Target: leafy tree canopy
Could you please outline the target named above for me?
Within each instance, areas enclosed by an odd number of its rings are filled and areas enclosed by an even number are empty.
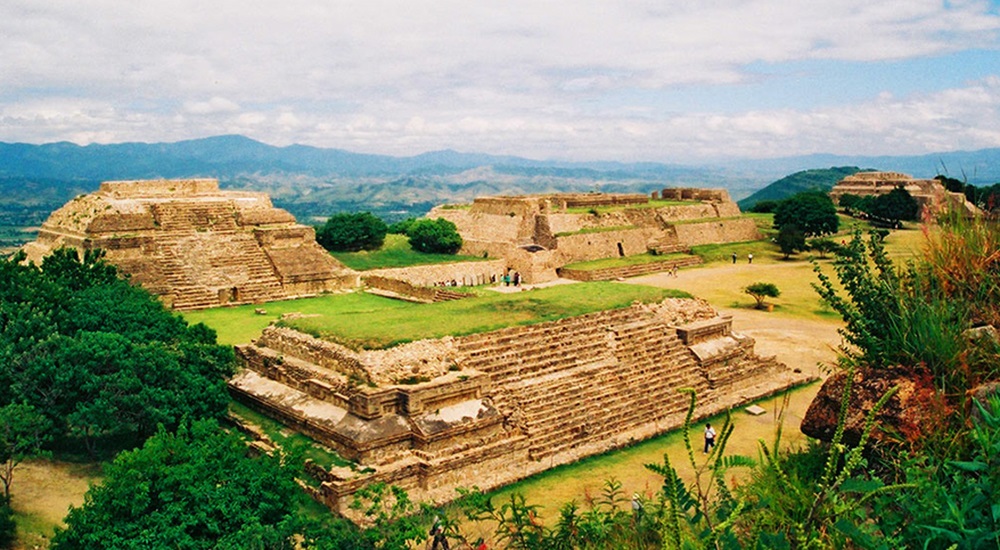
[[[869,214],[886,220],[895,221],[905,220],[910,221],[916,220],[920,210],[919,204],[906,189],[900,186],[894,189],[887,194],[878,196],[873,199],[871,205],[868,210]]]
[[[294,548],[292,539],[297,529],[294,512],[300,492],[291,474],[282,467],[280,460],[265,455],[254,459],[248,457],[246,444],[237,436],[220,431],[212,420],[181,424],[175,434],[161,430],[138,449],[120,454],[107,469],[103,482],[89,490],[82,507],[72,509],[66,519],[67,529],[57,533],[52,547],[57,550],[103,548],[137,549],[160,548],[216,549],[261,548]]]
[[[744,292],[754,297],[757,309],[763,309],[765,304],[764,300],[768,297],[776,298],[776,297],[780,296],[780,291],[775,284],[766,282],[756,282],[745,287]]]
[[[807,250],[805,235],[795,224],[786,224],[782,226],[776,239],[778,245],[786,260],[790,255],[800,251]]]
[[[369,212],[360,213],[342,213],[331,216],[322,227],[317,230],[316,241],[327,250],[341,252],[354,252],[362,250],[378,250],[384,242],[388,228],[382,220]]]
[[[839,227],[839,219],[834,204],[827,194],[819,192],[805,192],[793,196],[781,202],[775,210],[774,221],[774,227],[778,229],[787,224],[792,224],[800,228],[806,237],[835,233]]]
[[[0,260],[0,385],[9,390],[0,394],[0,407],[12,404],[27,404],[48,418],[54,445],[82,445],[91,453],[133,446],[155,432],[159,423],[173,428],[184,417],[222,417],[229,399],[224,382],[233,369],[233,350],[215,344],[215,332],[203,325],[189,326],[146,292],[117,277],[115,268],[103,262],[99,254],[91,253],[80,259],[73,250],[61,250],[48,257],[41,267],[22,264],[20,255],[10,260]]]
[[[411,247],[417,251],[427,253],[456,254],[463,244],[462,238],[458,233],[454,223],[443,218],[432,219],[418,219],[411,224],[407,233]]]

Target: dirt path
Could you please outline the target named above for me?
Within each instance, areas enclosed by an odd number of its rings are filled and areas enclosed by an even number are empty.
[[[75,464],[63,462],[41,460],[26,462],[20,465],[15,472],[12,488],[12,507],[20,517],[18,528],[19,548],[46,548],[54,527],[63,525],[62,521],[71,506],[80,507],[84,502],[84,494],[91,484],[99,482],[99,466],[91,464]]]

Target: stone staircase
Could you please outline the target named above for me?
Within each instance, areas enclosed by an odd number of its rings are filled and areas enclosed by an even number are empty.
[[[523,327],[463,338],[458,346],[468,359],[464,364],[493,376],[495,404],[518,419],[530,442],[529,455],[536,461],[574,447],[607,439],[625,431],[665,419],[668,415],[685,411],[689,397],[676,391],[683,387],[694,388],[700,398],[708,390],[708,383],[696,366],[694,357],[672,329],[655,318],[638,316],[632,308],[567,319],[546,331]]]
[[[168,231],[186,231],[196,229],[219,231],[234,231],[238,229],[235,211],[231,203],[227,201],[193,201],[189,202],[171,201],[155,203],[150,206],[155,220],[161,230]]]
[[[252,235],[242,232],[233,232],[213,235],[216,244],[223,253],[212,255],[207,273],[194,273],[198,269],[185,259],[185,240],[191,236],[191,232],[184,232],[162,239],[158,247],[158,257],[164,279],[173,289],[173,308],[180,310],[201,309],[221,305],[220,288],[229,298],[229,303],[257,303],[284,298],[285,293],[267,256]],[[210,286],[198,282],[213,279],[221,282]],[[222,281],[233,280],[232,284]]]

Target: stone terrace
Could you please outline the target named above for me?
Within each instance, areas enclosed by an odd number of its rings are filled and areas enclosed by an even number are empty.
[[[309,295],[358,285],[358,276],[340,264],[316,244],[313,229],[296,223],[288,212],[275,208],[264,193],[220,191],[216,179],[103,182],[98,192],[76,198],[52,214],[39,231],[38,239],[24,248],[30,260],[37,262],[53,249],[66,246],[81,249],[104,249],[108,260],[175,309],[186,310],[230,304],[251,303]]]
[[[333,447],[371,472],[335,470],[324,476],[320,496],[332,508],[347,514],[352,493],[367,482],[384,481],[402,486],[416,499],[451,500],[456,487],[476,485],[488,490],[538,472],[667,431],[682,424],[688,398],[676,390],[691,387],[698,394],[698,416],[709,415],[809,380],[770,358],[759,358],[753,351],[754,341],[731,332],[731,319],[719,316],[705,302],[670,298],[662,303],[629,307],[473,335],[415,342],[386,350],[357,352],[284,328],[269,327],[255,344],[237,347],[246,368],[230,382],[236,397]]]

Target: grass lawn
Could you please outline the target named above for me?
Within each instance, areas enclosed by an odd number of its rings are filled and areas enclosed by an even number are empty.
[[[414,251],[409,245],[408,238],[404,235],[388,234],[381,249],[376,251],[342,252],[331,253],[334,257],[348,267],[360,271],[384,268],[407,267],[407,266],[472,261],[481,261],[485,258],[474,256],[466,256],[443,254],[427,254]]]
[[[480,297],[432,304],[411,303],[363,293],[337,294],[297,300],[186,312],[183,317],[191,323],[203,322],[217,331],[220,344],[246,343],[257,337],[268,324],[285,313],[297,312],[314,316],[283,321],[286,325],[354,347],[381,348],[404,342],[427,338],[482,332],[510,326],[538,323],[601,310],[626,307],[634,301],[653,302],[669,297],[689,296],[681,291],[605,282],[553,286],[516,293],[482,292]],[[253,310],[262,306],[268,315],[256,315]]]

